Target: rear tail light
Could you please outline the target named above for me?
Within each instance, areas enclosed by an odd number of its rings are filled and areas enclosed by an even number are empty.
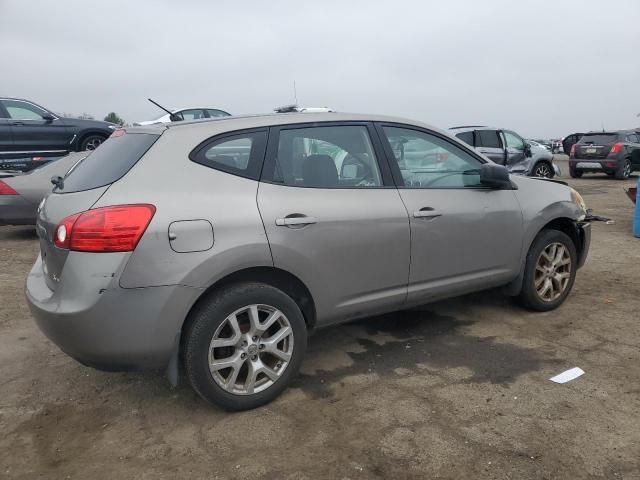
[[[126,134],[126,130],[122,128],[118,129],[117,129],[109,136],[112,138],[123,136]]]
[[[611,148],[609,155],[613,155],[617,154],[622,150],[623,146],[623,144],[619,143],[615,143]]]
[[[54,244],[59,248],[85,252],[126,252],[134,250],[154,215],[156,210],[155,206],[148,204],[137,204],[135,205],[122,205],[105,207],[93,209],[67,217],[60,222],[55,231],[54,238]]]
[[[10,186],[4,182],[0,180],[0,195],[18,195],[18,193]]]
[[[576,148],[576,144],[573,144],[570,151],[570,157],[574,158],[575,156]]]

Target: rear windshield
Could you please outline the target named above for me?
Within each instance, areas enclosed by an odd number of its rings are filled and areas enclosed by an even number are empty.
[[[70,170],[64,179],[63,189],[56,189],[56,193],[70,193],[93,189],[108,185],[122,178],[136,163],[159,137],[159,135],[151,134],[127,134],[110,138],[94,151]]]
[[[618,133],[600,133],[598,134],[586,134],[582,137],[578,143],[583,144],[605,144],[614,143],[617,139]]]

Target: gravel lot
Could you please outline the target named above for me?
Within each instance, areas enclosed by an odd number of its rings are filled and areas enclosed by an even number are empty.
[[[425,478],[640,478],[640,241],[631,235],[632,205],[621,189],[637,181],[620,182],[601,175],[571,181],[595,213],[614,219],[616,224],[594,223],[590,258],[578,275],[573,293],[559,311],[543,314],[525,312],[495,290],[429,305],[418,311],[404,312],[319,331],[310,339],[310,351],[294,387],[269,406],[249,412],[229,414],[205,404],[185,385],[172,389],[160,374],[101,373],[77,364],[44,338],[31,319],[22,293],[24,278],[39,251],[31,228],[1,227],[0,235],[0,478],[92,478],[296,479]],[[587,374],[563,386],[552,383],[548,378],[577,365]],[[564,173],[569,172],[565,161],[560,163]]]

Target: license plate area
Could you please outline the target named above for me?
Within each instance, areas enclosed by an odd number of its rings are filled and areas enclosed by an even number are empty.
[[[594,162],[578,162],[576,166],[577,168],[592,169],[602,169],[602,167],[600,163]]]

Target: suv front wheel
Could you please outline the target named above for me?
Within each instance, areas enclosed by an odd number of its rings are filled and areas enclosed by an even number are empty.
[[[522,289],[519,298],[522,304],[527,308],[537,311],[548,311],[556,308],[562,304],[570,292],[575,279],[577,264],[577,254],[575,245],[569,236],[559,230],[542,230],[532,244],[526,258]]]
[[[298,371],[306,349],[307,337],[306,325],[299,307],[290,297],[280,290],[269,285],[260,283],[243,283],[225,287],[200,303],[191,314],[183,342],[183,361],[187,376],[193,388],[202,398],[227,410],[245,410],[258,407],[273,400],[287,387]]]

